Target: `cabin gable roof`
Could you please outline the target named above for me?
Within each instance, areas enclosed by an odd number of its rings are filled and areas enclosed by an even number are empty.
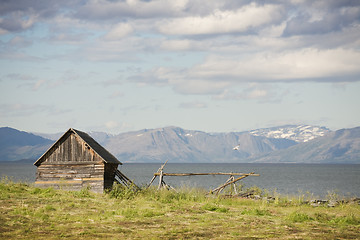
[[[49,152],[53,149],[57,147],[57,143],[66,138],[70,135],[69,134],[73,133],[76,135],[83,141],[106,163],[113,163],[122,165],[122,163],[115,157],[97,142],[90,136],[87,133],[71,128],[63,134],[43,155],[33,164],[37,166],[38,166],[44,161],[47,154]]]

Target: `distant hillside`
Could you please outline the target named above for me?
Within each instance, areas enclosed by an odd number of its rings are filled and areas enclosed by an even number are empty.
[[[261,156],[249,159],[252,162],[287,163],[360,163],[360,127],[349,129],[343,129],[326,134],[326,135],[304,143],[301,143],[283,150],[265,154]]]
[[[51,134],[43,133],[32,132],[32,134],[37,135],[35,136],[40,136],[40,137],[54,141],[58,140],[64,133],[65,131],[63,132]]]
[[[54,142],[52,141],[33,134],[17,130],[12,128],[6,127],[2,127],[0,130],[0,161],[10,161],[24,159],[35,159],[42,155],[50,146]]]
[[[271,139],[263,137],[254,136],[248,133],[229,133],[211,134],[199,131],[186,130],[176,127],[166,127],[164,128],[138,131],[121,134],[114,136],[107,141],[104,146],[117,157],[120,161],[127,162],[162,162],[169,160],[176,162],[233,162],[244,161],[247,157],[280,149],[283,149],[296,144],[294,141],[285,139]],[[233,150],[235,146],[237,150]]]

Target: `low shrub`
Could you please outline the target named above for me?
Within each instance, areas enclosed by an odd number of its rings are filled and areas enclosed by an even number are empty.
[[[73,193],[74,197],[86,198],[93,197],[93,195],[91,191],[91,187],[90,186],[86,186],[88,187],[83,188],[79,191],[74,191]]]
[[[209,203],[206,203],[206,204],[202,206],[202,209],[209,211],[212,211],[225,213],[229,211],[229,209],[224,207],[221,207],[217,205]]]
[[[140,192],[136,190],[132,187],[127,187],[123,185],[116,183],[115,182],[111,190],[106,193],[112,198],[123,199],[132,199],[136,197],[138,194]]]
[[[295,212],[291,213],[288,217],[288,219],[292,222],[303,222],[313,220],[312,218],[305,213],[298,212]]]
[[[353,213],[349,213],[351,214],[345,216],[337,217],[331,220],[332,223],[335,223],[341,225],[359,225],[360,223],[360,218],[355,216]]]
[[[241,212],[241,214],[246,215],[263,216],[271,216],[271,214],[269,210],[265,209],[253,208],[249,208],[251,209],[246,209]]]

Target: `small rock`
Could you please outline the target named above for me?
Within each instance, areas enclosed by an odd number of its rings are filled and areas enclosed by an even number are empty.
[[[254,199],[258,200],[261,199],[260,195],[254,195]]]
[[[329,207],[335,207],[337,205],[337,201],[331,200],[330,200],[327,205]]]

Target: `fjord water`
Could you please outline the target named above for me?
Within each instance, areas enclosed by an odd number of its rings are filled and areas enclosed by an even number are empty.
[[[360,197],[360,164],[276,164],[232,163],[167,163],[163,172],[170,173],[190,173],[223,172],[236,172],[247,173],[254,172],[260,174],[260,176],[250,176],[242,180],[243,186],[248,187],[255,186],[282,194],[295,195],[310,193],[315,197],[325,197],[330,193],[335,193],[340,196],[349,197]],[[201,187],[207,189],[212,189],[226,182],[229,176],[196,176],[174,177],[165,176],[164,179],[166,183],[174,187],[186,186],[195,187]],[[147,184],[161,165],[160,163],[125,163],[118,168],[137,184],[143,186]],[[34,182],[35,178],[36,167],[30,163],[0,162],[0,177],[7,176],[15,181]],[[153,183],[153,185],[158,185],[158,177]]]

